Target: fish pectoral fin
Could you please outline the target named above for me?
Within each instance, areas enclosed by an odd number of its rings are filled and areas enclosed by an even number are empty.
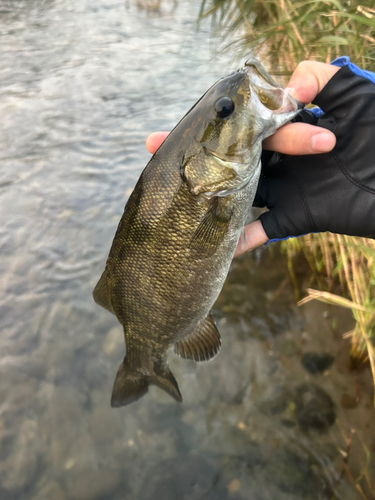
[[[222,198],[215,198],[212,205],[203,217],[193,235],[189,243],[189,247],[209,255],[213,255],[227,233],[229,222],[233,212],[226,199]]]
[[[93,292],[93,297],[96,303],[109,311],[109,312],[114,313],[110,300],[108,293],[107,284],[107,271],[105,270],[102,275],[97,284]]]
[[[165,363],[154,367],[154,374],[150,378],[150,383],[157,386],[162,389],[175,399],[178,402],[182,402],[182,397],[176,380],[169,368]]]
[[[119,407],[127,405],[139,399],[148,391],[149,382],[149,377],[128,367],[125,361],[120,365],[117,373],[113,388],[111,402],[111,407]]]
[[[190,335],[175,344],[175,352],[180,356],[186,359],[192,359],[196,361],[205,361],[211,359],[220,351],[221,345],[221,338],[211,314],[210,312],[209,314]]]

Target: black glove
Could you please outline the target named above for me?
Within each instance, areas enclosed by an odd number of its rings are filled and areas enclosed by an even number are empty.
[[[375,238],[375,74],[361,70],[349,62],[349,58],[339,58],[349,63],[337,72],[313,101],[325,112],[319,118],[310,111],[304,110],[296,120],[326,128],[336,135],[337,143],[334,149],[329,153],[317,155],[293,156],[264,152],[261,177],[254,203],[258,207],[268,207],[269,211],[261,215],[260,220],[269,239],[275,239],[301,235],[306,233],[330,231],[336,233]]]

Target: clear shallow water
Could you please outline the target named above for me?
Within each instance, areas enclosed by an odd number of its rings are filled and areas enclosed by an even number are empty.
[[[111,410],[109,402],[113,381],[124,352],[123,334],[115,318],[94,304],[90,294],[99,277],[127,197],[149,158],[143,142],[151,130],[169,130],[216,79],[240,64],[227,56],[211,59],[207,26],[197,33],[193,27],[199,4],[181,1],[174,11],[169,3],[159,16],[121,2],[102,0],[3,1],[0,6],[0,308],[0,499],[70,500],[109,499],[234,499],[275,500],[363,498],[353,484],[365,468],[370,482],[374,479],[374,461],[366,458],[365,448],[372,453],[375,442],[375,418],[369,369],[351,371],[347,342],[340,335],[351,328],[350,318],[315,303],[296,310],[284,259],[264,253],[259,263],[252,255],[236,261],[214,312],[223,338],[223,351],[213,362],[199,365],[170,356],[170,363],[185,400],[180,406],[155,387],[138,403],[120,410]],[[309,374],[301,365],[302,354],[310,351],[331,352],[336,358],[328,374]],[[356,432],[349,447],[344,438],[353,427]],[[365,480],[360,482],[367,498],[373,498]]]

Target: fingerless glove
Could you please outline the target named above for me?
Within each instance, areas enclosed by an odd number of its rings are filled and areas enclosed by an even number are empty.
[[[293,156],[264,152],[262,172],[257,194],[253,206],[270,208],[260,218],[266,233],[270,239],[277,239],[314,232],[328,231],[343,234],[375,238],[375,74],[361,70],[350,62],[349,58],[342,57],[332,63],[342,66],[313,101],[319,108],[312,111],[304,109],[295,121],[309,123],[330,130],[336,135],[337,144],[330,153],[304,156]]]

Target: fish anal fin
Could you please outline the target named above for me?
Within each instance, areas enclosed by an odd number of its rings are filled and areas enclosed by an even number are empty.
[[[220,351],[221,345],[221,338],[211,314],[211,312],[197,327],[191,334],[175,344],[175,352],[180,356],[187,359],[192,359],[196,361],[206,361],[214,357]]]
[[[102,275],[97,284],[93,292],[93,297],[96,303],[109,311],[109,312],[114,313],[110,300],[108,293],[107,284],[107,274],[106,269]]]
[[[228,201],[221,198],[215,198],[211,206],[203,217],[195,231],[189,243],[189,247],[192,249],[203,252],[209,255],[213,255],[224,238],[227,233],[230,220],[233,210]]]

